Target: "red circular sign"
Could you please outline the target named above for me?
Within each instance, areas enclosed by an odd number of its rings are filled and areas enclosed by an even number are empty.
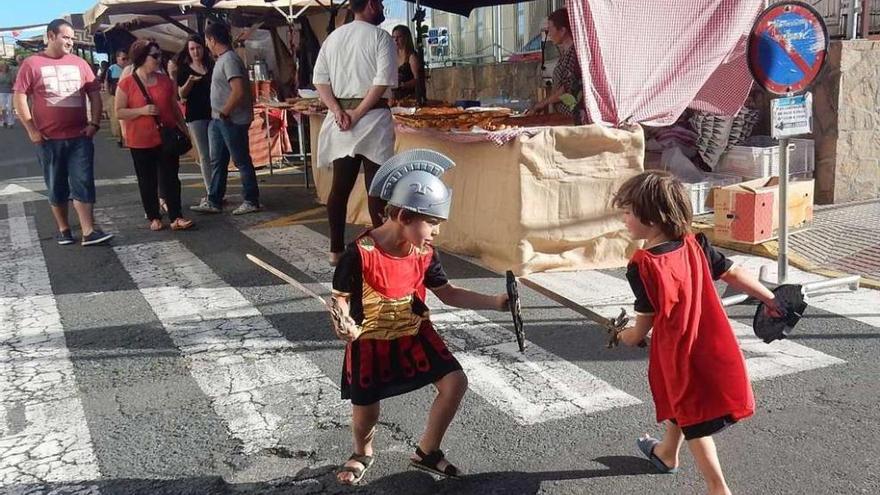
[[[755,23],[749,37],[747,53],[748,65],[756,82],[770,92],[777,94],[790,94],[805,91],[815,80],[824,66],[827,57],[828,39],[827,31],[824,21],[817,11],[805,3],[793,1],[775,4],[762,12]]]

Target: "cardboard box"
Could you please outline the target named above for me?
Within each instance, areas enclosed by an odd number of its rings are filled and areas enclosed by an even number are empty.
[[[715,227],[715,234],[718,239],[750,244],[757,244],[777,237],[779,223],[778,206],[778,176],[767,179],[758,179],[724,187],[714,189]],[[794,228],[804,227],[813,220],[814,180],[789,181],[787,210],[789,227]]]

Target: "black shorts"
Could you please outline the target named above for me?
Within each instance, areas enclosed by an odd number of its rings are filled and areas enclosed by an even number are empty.
[[[683,427],[681,429],[686,440],[689,440],[711,436],[722,431],[737,422],[729,415],[722,417],[696,424]],[[673,419],[669,420],[674,424],[679,424]]]

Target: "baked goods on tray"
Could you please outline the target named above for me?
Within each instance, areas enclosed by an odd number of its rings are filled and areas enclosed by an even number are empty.
[[[419,129],[434,129],[444,131],[469,131],[476,127],[484,130],[493,131],[515,128],[528,127],[557,126],[574,125],[573,119],[569,116],[558,114],[518,116],[513,116],[509,110],[470,111],[445,108],[422,108],[412,115],[400,114],[393,116],[397,122],[408,127]]]

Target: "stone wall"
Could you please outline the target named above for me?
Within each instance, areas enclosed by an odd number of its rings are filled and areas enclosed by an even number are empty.
[[[813,89],[814,97],[814,138],[816,145],[816,200],[818,204],[837,203],[880,198],[880,91],[880,42],[867,40],[848,40],[831,42],[826,71]]]
[[[542,83],[540,67],[540,62],[519,62],[495,64],[459,66],[431,69],[427,87],[428,98],[452,102],[462,99],[476,99],[506,96],[512,99],[533,100]]]

